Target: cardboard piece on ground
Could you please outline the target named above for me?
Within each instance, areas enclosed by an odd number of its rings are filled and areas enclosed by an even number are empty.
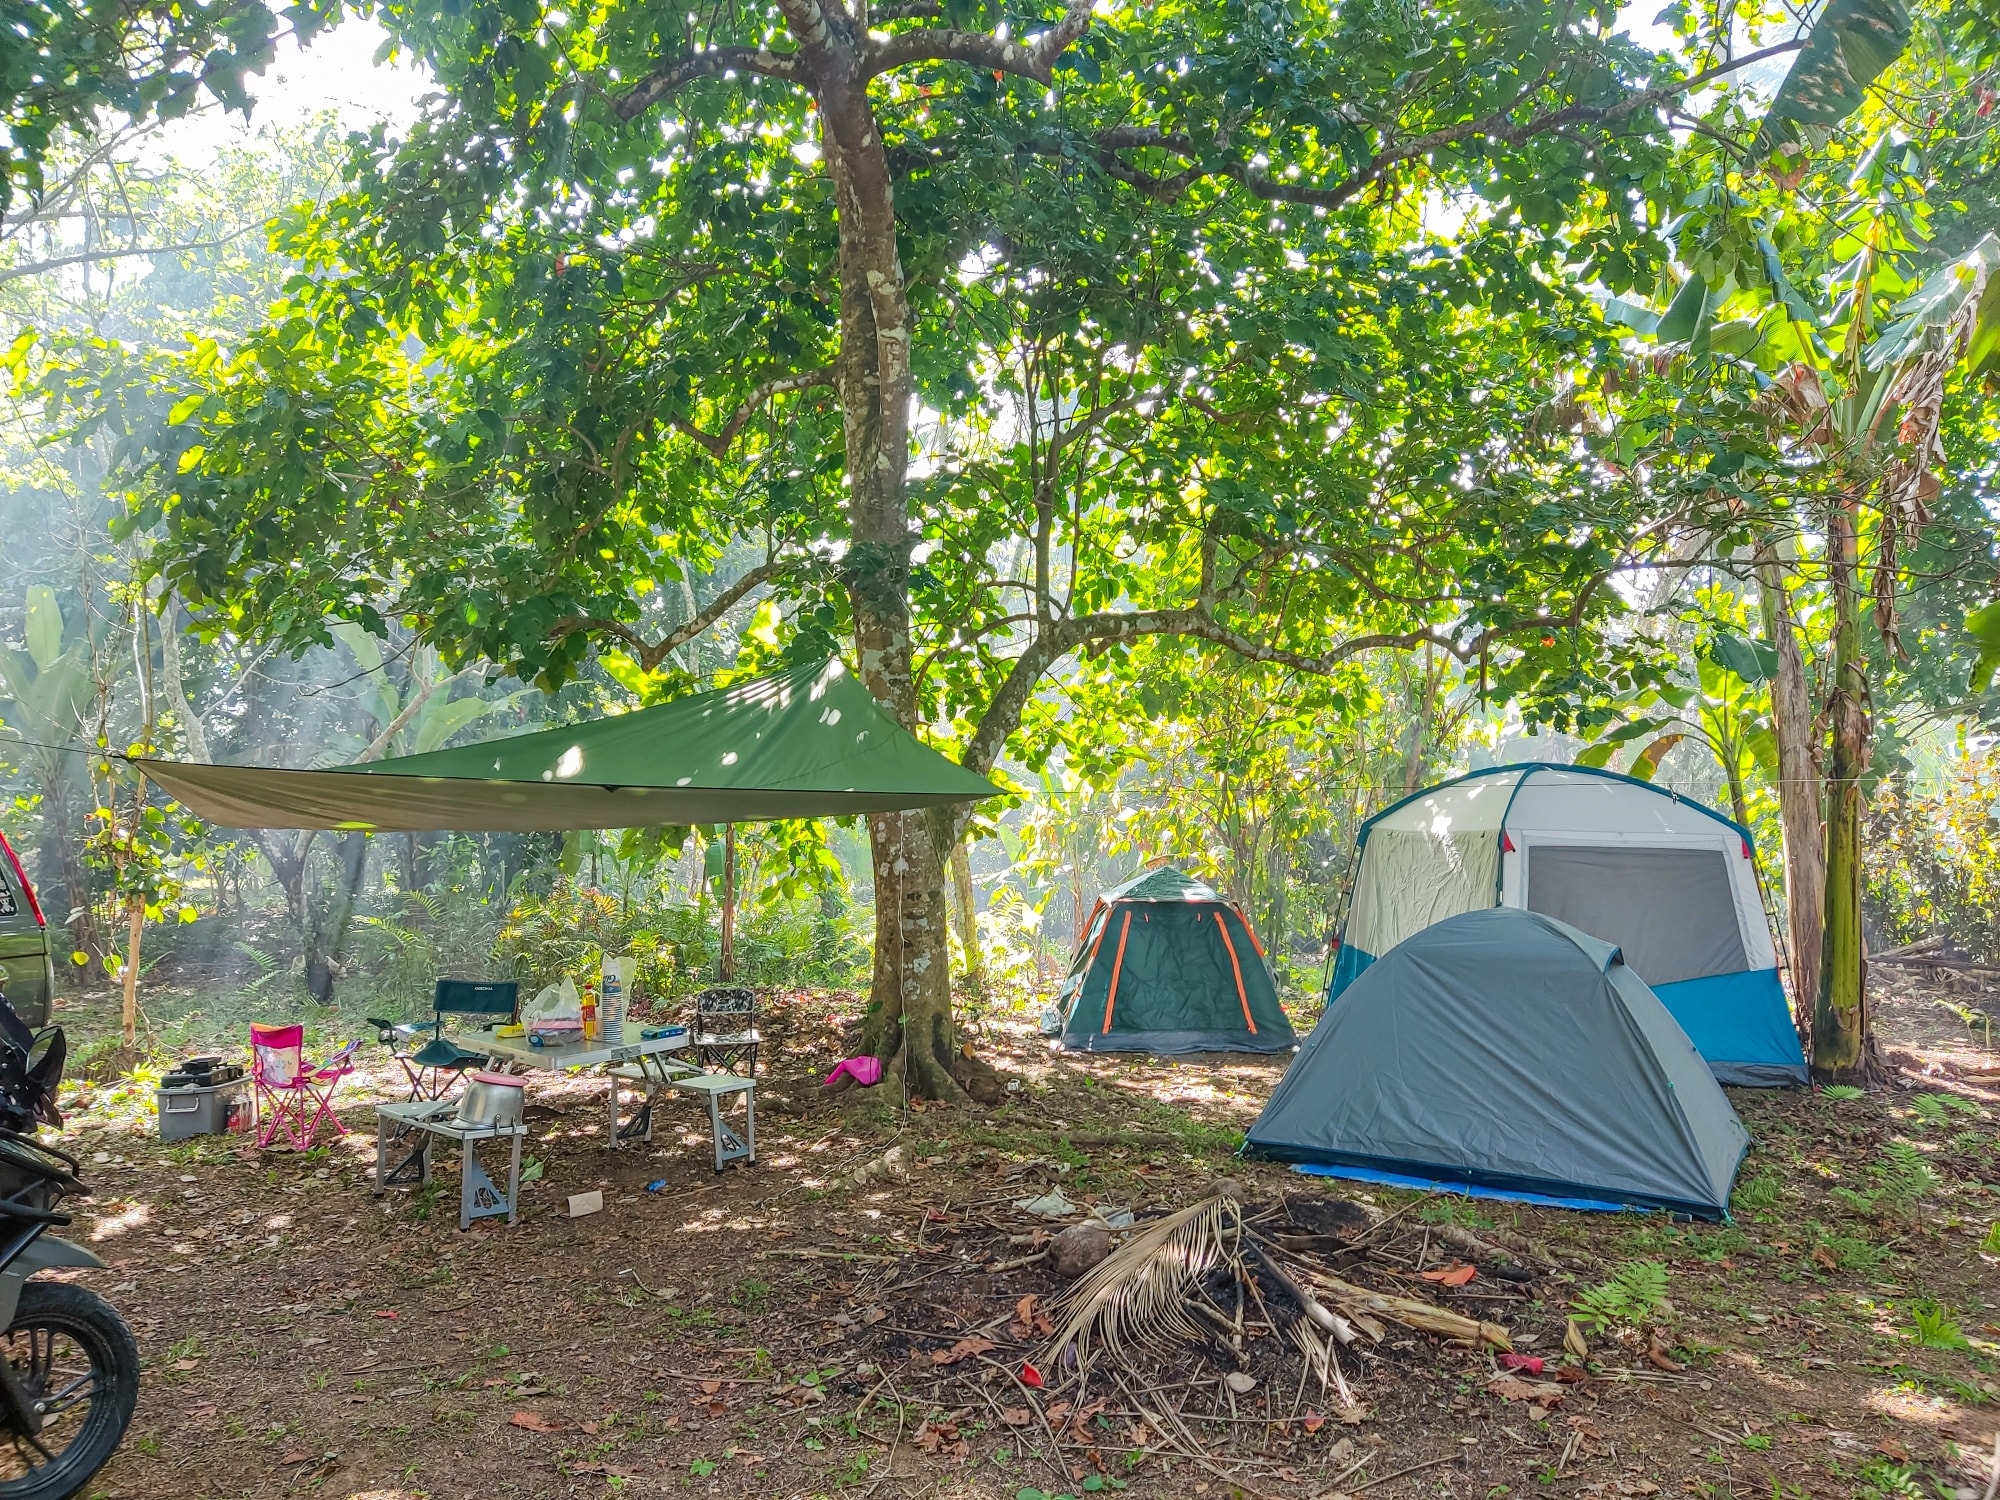
[[[576,1218],[600,1212],[604,1206],[604,1196],[602,1190],[593,1190],[588,1192],[570,1195],[567,1200],[569,1217]]]

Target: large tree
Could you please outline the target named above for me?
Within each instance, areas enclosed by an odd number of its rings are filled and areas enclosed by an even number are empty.
[[[192,606],[294,642],[324,638],[327,618],[404,618],[452,658],[482,657],[551,684],[602,648],[646,676],[672,675],[678,649],[760,588],[782,601],[793,654],[851,648],[866,683],[904,723],[941,733],[978,770],[1062,734],[1042,684],[1078,650],[1117,665],[1138,636],[1177,636],[1299,672],[1327,673],[1369,651],[1425,646],[1475,665],[1482,690],[1558,698],[1632,668],[1599,650],[1593,632],[1622,606],[1610,575],[1651,554],[1669,528],[1564,445],[1513,442],[1539,419],[1524,398],[1598,322],[1561,283],[1576,268],[1615,291],[1651,281],[1655,203],[1678,101],[1804,39],[1731,55],[1732,25],[1658,55],[1617,33],[1615,5],[1170,4],[1034,6],[798,1],[691,12],[634,0],[579,14],[475,0],[456,9],[384,11],[395,37],[437,73],[443,95],[406,137],[357,140],[347,194],[282,226],[302,275],[262,335],[119,371],[115,350],[75,374],[73,392],[121,430],[135,471],[135,525],[163,528],[162,569]],[[921,1093],[954,1094],[943,866],[963,819],[886,815],[870,820],[878,923],[870,1042]],[[658,601],[744,536],[765,558],[669,629]]]

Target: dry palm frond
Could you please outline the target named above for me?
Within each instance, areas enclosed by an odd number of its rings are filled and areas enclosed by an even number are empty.
[[[1100,1346],[1115,1359],[1130,1345],[1158,1345],[1177,1340],[1202,1342],[1209,1333],[1188,1318],[1185,1300],[1200,1277],[1233,1256],[1242,1233],[1241,1206],[1234,1198],[1219,1195],[1182,1209],[1146,1229],[1110,1255],[1060,1298],[1056,1309],[1065,1315],[1050,1344],[1051,1362],[1073,1343],[1081,1369],[1087,1365],[1093,1346]]]

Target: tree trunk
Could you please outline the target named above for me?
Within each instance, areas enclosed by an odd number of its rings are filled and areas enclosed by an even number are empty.
[[[82,857],[85,819],[77,805],[76,782],[68,767],[69,755],[48,755],[42,812],[43,839],[39,870],[43,892],[60,891],[58,900],[44,900],[47,908],[62,903],[62,910],[50,912],[53,926],[66,932],[69,950],[58,956],[57,971],[74,973],[87,984],[101,983],[105,977],[104,957],[111,945],[100,928],[88,867]],[[75,965],[72,954],[80,952],[87,956],[83,965]]]
[[[1765,561],[1758,569],[1766,634],[1777,652],[1777,670],[1772,682],[1774,734],[1778,749],[1779,799],[1783,835],[1788,944],[1793,996],[1802,1018],[1817,1000],[1821,964],[1825,870],[1820,774],[1814,747],[1812,703],[1798,633],[1779,562]]]
[[[977,932],[975,903],[968,849],[964,840],[954,844],[951,860],[951,872],[956,898],[961,942],[964,952],[966,978],[975,991],[983,990],[984,981],[982,956]]]
[[[841,340],[834,373],[842,412],[850,533],[846,566],[860,676],[873,695],[905,728],[917,728],[909,599],[910,528],[906,492],[911,395],[910,324],[889,166],[860,69],[850,48],[826,30],[826,17],[811,6],[799,41],[814,58],[824,158],[834,188],[839,238]],[[956,1050],[949,982],[948,922],[943,853],[925,813],[874,814],[869,820],[876,914],[874,965],[864,1043],[918,1097],[964,1099],[953,1075]]]
[[[1860,639],[1860,577],[1855,506],[1843,497],[1830,519],[1826,552],[1835,607],[1831,692],[1828,705],[1831,739],[1826,836],[1826,875],[1821,967],[1813,1020],[1812,1073],[1821,1081],[1850,1081],[1867,1076],[1870,1046],[1861,917],[1861,779],[1867,770],[1869,754],[1868,686]]]
[[[136,996],[145,908],[144,897],[135,895],[127,898],[127,950],[123,973],[122,1022],[122,1040],[125,1047],[132,1048],[136,1041],[137,1002]]]
[[[317,927],[311,911],[307,878],[311,848],[317,836],[316,831],[308,831],[295,837],[282,833],[254,832],[252,837],[270,867],[284,897],[287,912],[297,932],[310,983],[315,963],[324,964],[318,953]]]

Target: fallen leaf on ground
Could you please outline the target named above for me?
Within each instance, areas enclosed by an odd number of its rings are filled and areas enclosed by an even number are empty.
[[[1646,1357],[1649,1364],[1662,1371],[1679,1373],[1685,1368],[1683,1364],[1671,1358],[1661,1340],[1655,1338],[1650,1342]]]
[[[1033,1421],[1031,1412],[1024,1407],[1001,1408],[1000,1416],[1003,1423],[1010,1427],[1025,1427]]]
[[[1565,1351],[1580,1363],[1589,1359],[1589,1349],[1580,1327],[1573,1317],[1566,1321],[1563,1343]]]
[[[1016,1305],[1014,1324],[1024,1336],[1048,1336],[1054,1333],[1054,1324],[1050,1315],[1042,1306],[1038,1295],[1031,1293],[1022,1297]]]
[[[1420,1272],[1423,1279],[1448,1286],[1456,1287],[1466,1285],[1475,1278],[1477,1271],[1475,1266],[1468,1264],[1461,1264],[1437,1270]]]
[[[922,1451],[957,1458],[969,1457],[969,1443],[960,1437],[956,1424],[949,1422],[934,1423],[926,1421],[911,1438],[913,1445]]]
[[[318,1455],[304,1450],[295,1450],[286,1453],[279,1459],[280,1465],[293,1465],[307,1462]]]
[[[1308,1410],[1302,1418],[1302,1425],[1305,1431],[1309,1434],[1318,1432],[1325,1425],[1325,1419],[1319,1412]]]
[[[991,1340],[977,1337],[961,1338],[948,1349],[932,1355],[933,1364],[940,1366],[947,1366],[991,1351],[998,1346]]]
[[[1486,1389],[1488,1393],[1507,1401],[1525,1401],[1548,1407],[1559,1403],[1566,1393],[1560,1384],[1525,1380],[1514,1376],[1502,1375],[1488,1382]]]
[[[508,1419],[509,1425],[531,1431],[543,1433],[555,1433],[563,1430],[563,1425],[535,1412],[523,1410],[512,1413]]]
[[[1036,1367],[1029,1363],[1024,1362],[1021,1367],[1019,1378],[1026,1387],[1038,1389],[1042,1387],[1044,1383],[1043,1377]]]
[[[1617,1482],[1616,1487],[1621,1495],[1630,1496],[1641,1496],[1657,1494],[1660,1488],[1657,1484],[1642,1478],[1637,1479],[1622,1479]]]

